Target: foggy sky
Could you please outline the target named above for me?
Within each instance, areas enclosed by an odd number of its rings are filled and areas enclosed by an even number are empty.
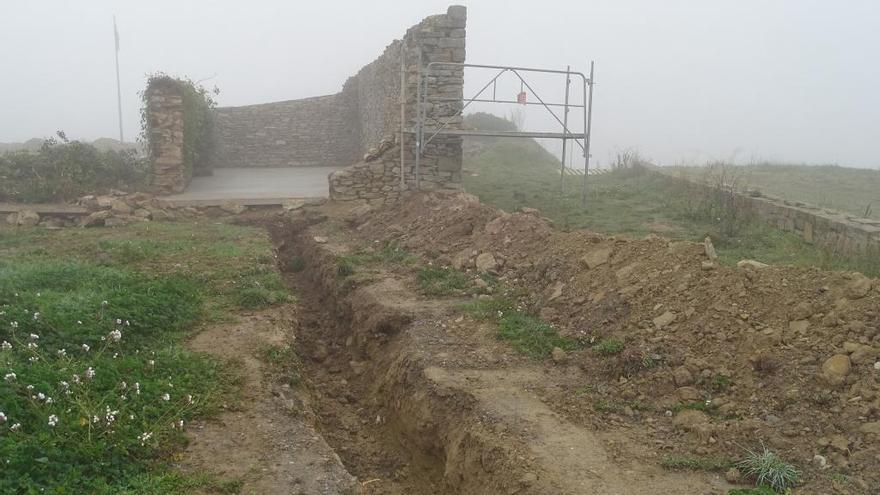
[[[604,165],[615,150],[630,147],[663,164],[712,159],[761,160],[818,163],[877,168],[880,161],[880,1],[747,0],[549,0],[541,1],[473,0],[468,5],[467,62],[587,70],[589,59],[597,61],[593,157]],[[52,135],[58,128],[77,138],[118,137],[112,18],[116,14],[121,38],[120,59],[126,141],[139,134],[138,95],[147,74],[159,70],[220,87],[220,105],[241,105],[337,93],[346,78],[377,57],[388,43],[426,15],[444,12],[450,2],[428,0],[318,1],[219,1],[4,0],[0,5],[0,141],[7,142]],[[552,120],[531,106],[525,114],[525,127],[549,131]],[[562,100],[562,84],[548,81],[538,84],[545,99]],[[481,87],[487,76],[467,73],[466,94]]]

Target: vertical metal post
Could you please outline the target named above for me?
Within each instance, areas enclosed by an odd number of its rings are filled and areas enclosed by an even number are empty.
[[[120,143],[124,143],[123,128],[123,122],[121,104],[121,90],[119,64],[119,37],[115,15],[113,17],[115,48],[115,63],[116,71],[117,93],[118,116],[119,132],[119,137]]]
[[[400,63],[401,61],[400,78],[400,167],[400,182],[401,192],[405,189],[406,184],[405,179],[405,144],[406,110],[406,38],[401,41]]]
[[[563,128],[562,149],[560,177],[560,193],[564,193],[565,164],[567,147],[567,139],[566,139],[569,110],[569,106],[570,72],[570,64],[566,69],[566,80],[564,105]]]
[[[585,208],[587,204],[587,181],[589,170],[590,154],[591,132],[592,99],[594,80],[594,61],[590,62],[590,73],[588,83],[589,88],[587,93],[587,89],[585,86],[585,99],[587,102],[587,109],[585,113],[585,140],[584,147],[585,159],[582,198],[582,203]]]
[[[420,190],[420,163],[423,127],[424,123],[422,104],[422,80],[427,75],[423,73],[422,58],[422,51],[418,43],[416,43],[418,54],[418,78],[417,85],[416,108],[417,118],[415,142],[415,158],[414,169],[416,189]]]

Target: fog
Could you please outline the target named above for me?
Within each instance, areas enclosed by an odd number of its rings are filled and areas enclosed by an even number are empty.
[[[643,0],[541,1],[480,0],[468,2],[467,62],[587,70],[590,59],[596,62],[593,158],[605,165],[616,150],[632,148],[662,164],[719,159],[825,163],[874,168],[880,166],[880,3],[873,0],[838,2],[804,0],[670,1]],[[0,141],[7,142],[51,135],[60,128],[74,138],[118,137],[112,16],[116,14],[120,37],[120,63],[125,140],[133,140],[139,132],[139,95],[147,74],[157,71],[186,76],[220,88],[219,105],[240,105],[336,93],[346,78],[378,56],[387,44],[426,15],[444,12],[450,2],[436,1],[183,1],[153,0],[146,2],[91,0],[86,2],[5,0],[0,10]],[[524,114],[526,128],[555,131],[541,108],[530,106]],[[535,88],[548,100],[562,100],[562,84],[543,82]],[[465,97],[483,85],[487,75],[467,73]],[[510,109],[497,107],[495,111],[504,116]]]

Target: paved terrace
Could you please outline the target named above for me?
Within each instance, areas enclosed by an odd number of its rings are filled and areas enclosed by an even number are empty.
[[[219,168],[214,170],[212,176],[194,177],[184,193],[160,197],[162,200],[181,206],[207,206],[228,203],[248,205],[267,205],[280,204],[296,199],[326,198],[329,194],[328,175],[340,167],[286,167],[284,168]]]

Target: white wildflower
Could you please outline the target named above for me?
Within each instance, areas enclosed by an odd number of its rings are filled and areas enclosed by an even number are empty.
[[[148,362],[149,366],[153,366],[155,365],[155,361],[153,360],[149,360]]]
[[[59,420],[57,415],[53,415],[55,414],[49,416],[48,421],[48,425],[52,427],[56,426],[57,425]]]
[[[136,382],[134,385],[134,387],[136,395],[140,395],[140,387],[139,382]]]
[[[32,333],[29,334],[29,339],[33,341],[33,340],[37,340],[40,338],[39,335]]]
[[[41,401],[45,399],[47,397],[42,392],[38,392],[40,393],[37,393],[36,398]]]
[[[20,423],[16,423],[10,426],[10,430],[15,431],[16,431],[20,430],[21,426],[21,424]]]
[[[67,353],[66,354],[66,349],[62,348],[62,349],[57,350],[56,353],[60,358],[66,357]]]
[[[122,325],[122,320],[117,318],[116,320],[116,324],[118,325]]]
[[[143,434],[139,435],[138,439],[140,440],[142,446],[144,446],[147,441],[152,437],[152,433],[148,432],[144,432]]]
[[[46,397],[45,404],[50,404],[54,403],[54,399],[51,397]]]
[[[4,340],[0,345],[0,349],[5,350],[9,350],[13,347],[12,346],[9,342]]]
[[[36,356],[32,356],[29,358],[29,362],[34,363],[32,362],[36,362],[40,359]]]
[[[33,318],[34,320],[38,320],[40,316],[40,313],[38,312],[34,312],[33,314]]]
[[[165,401],[169,401],[170,399],[170,394],[166,393],[164,395],[163,393],[162,400]]]
[[[1,410],[0,412],[0,423],[5,423],[7,420],[7,416]]]
[[[185,396],[185,400],[187,404],[192,404],[193,402],[193,396],[190,394],[186,394]]]
[[[69,383],[65,381],[60,381],[59,384],[62,390],[66,390],[69,389]]]
[[[90,348],[91,347],[87,344],[82,344],[81,347],[84,352],[89,352]]]
[[[86,379],[90,379],[94,378],[95,374],[95,370],[90,366],[91,367],[88,367],[84,374],[84,375]]]
[[[109,338],[114,342],[118,342],[122,339],[122,334],[120,330],[116,329],[109,333]]]
[[[18,322],[17,321],[13,321],[10,323],[10,327],[13,329],[17,329],[19,326]]]
[[[80,325],[82,325],[82,321],[81,320],[77,320],[77,324]]]
[[[79,384],[80,382],[80,376],[77,374],[73,374],[71,380],[74,384]]]
[[[16,380],[17,376],[14,372],[12,372],[4,375],[4,380],[7,382],[13,382]]]
[[[30,342],[27,344],[27,348],[31,350],[34,350],[38,348],[38,344],[34,342]]]
[[[29,385],[26,386],[26,390],[31,391],[34,389],[34,386],[29,384]]]

